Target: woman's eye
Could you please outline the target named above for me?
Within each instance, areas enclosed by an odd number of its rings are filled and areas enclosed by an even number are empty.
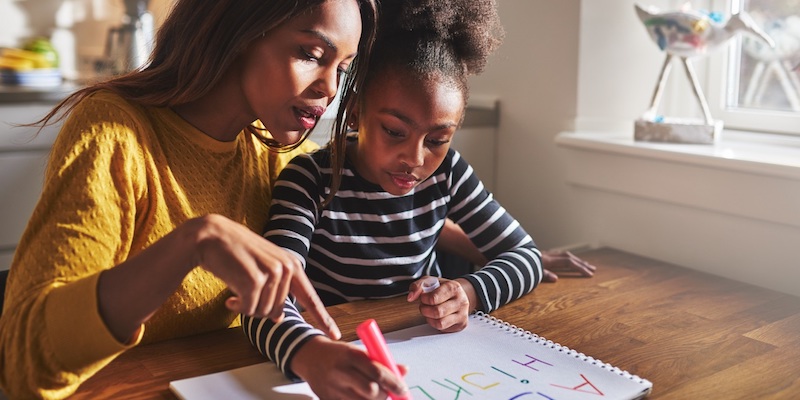
[[[321,54],[316,54],[315,52],[309,51],[301,47],[300,50],[301,53],[304,58],[310,61],[315,61],[319,60],[322,56]]]

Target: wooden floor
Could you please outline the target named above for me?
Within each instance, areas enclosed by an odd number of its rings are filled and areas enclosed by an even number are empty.
[[[800,399],[800,298],[748,285],[609,249],[599,249],[580,255],[599,268],[594,278],[561,279],[556,284],[543,284],[532,294],[537,300],[524,309],[512,303],[494,314],[504,319],[518,319],[528,314],[531,321],[526,328],[545,337],[627,370],[654,383],[651,399]]]

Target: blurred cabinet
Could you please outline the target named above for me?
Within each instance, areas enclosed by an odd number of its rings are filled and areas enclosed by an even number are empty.
[[[50,149],[61,124],[45,128],[37,136],[35,128],[19,127],[14,124],[33,122],[44,116],[54,105],[50,103],[25,103],[0,103],[0,194],[0,222],[0,270],[8,269],[11,263],[14,251],[42,191],[43,177]]]

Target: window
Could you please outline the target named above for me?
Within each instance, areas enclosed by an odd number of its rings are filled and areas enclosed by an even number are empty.
[[[783,133],[800,135],[800,0],[713,0],[710,6],[728,16],[741,11],[748,14],[759,27],[772,38],[776,45],[772,49],[750,35],[741,33],[728,43],[722,55],[709,58],[707,74],[707,95],[713,118],[723,120],[726,129]]]

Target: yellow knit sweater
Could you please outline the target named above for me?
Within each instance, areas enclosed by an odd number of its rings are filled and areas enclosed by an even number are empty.
[[[98,312],[96,286],[100,272],[118,264],[152,244],[187,219],[211,213],[224,215],[260,233],[267,219],[272,184],[281,168],[299,151],[310,151],[314,146],[310,141],[294,152],[283,154],[271,153],[257,139],[243,131],[233,142],[219,142],[200,132],[169,109],[137,106],[109,92],[100,92],[81,102],[68,117],[52,149],[44,183],[43,193],[17,249],[11,268],[0,327],[0,384],[9,398],[63,398],[74,392],[79,384],[131,346],[228,327],[237,323],[236,315],[224,307],[226,284],[201,268],[195,268],[171,297],[144,326],[134,343],[120,344],[107,329]]]

